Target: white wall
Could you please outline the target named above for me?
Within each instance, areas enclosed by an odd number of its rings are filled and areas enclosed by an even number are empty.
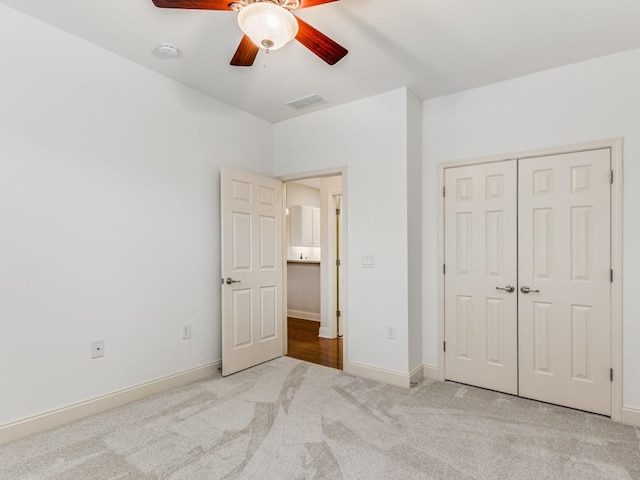
[[[312,113],[276,124],[274,128],[274,173],[281,176],[347,166],[346,204],[348,275],[348,302],[346,314],[348,357],[345,362],[354,362],[387,370],[404,373],[408,372],[407,213],[407,150],[406,129],[407,89],[400,89],[363,100]],[[375,269],[361,269],[361,255],[374,255]],[[397,340],[385,339],[387,324],[397,325]]]
[[[271,174],[272,126],[67,34],[0,5],[0,113],[0,382],[0,425],[220,359],[219,258],[219,168],[222,163]],[[102,359],[90,360],[90,341],[104,338],[106,354]],[[192,323],[192,340],[181,341],[181,324]],[[252,132],[248,143],[243,132]]]
[[[287,182],[287,198],[286,203],[288,207],[295,205],[303,205],[317,208],[321,208],[320,192],[319,188],[312,187],[293,182]]]
[[[640,242],[640,217],[634,209],[640,201],[640,113],[640,49],[626,52],[424,102],[423,132],[424,244],[424,363],[437,364],[437,278],[440,267],[437,263],[437,162],[455,159],[474,158],[495,154],[515,152],[624,136],[624,201],[625,205],[624,228],[624,406],[640,408],[640,321],[640,297],[637,293],[637,280],[640,276],[640,253],[636,247]]]
[[[290,262],[287,266],[287,315],[308,320],[320,321],[321,307],[321,267],[319,263],[300,263]]]

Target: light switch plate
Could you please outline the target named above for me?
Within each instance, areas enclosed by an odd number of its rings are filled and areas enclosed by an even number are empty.
[[[191,337],[191,324],[186,324],[182,326],[182,338],[183,340],[190,339]]]
[[[362,268],[374,268],[374,257],[371,255],[363,255],[361,260],[361,264]]]

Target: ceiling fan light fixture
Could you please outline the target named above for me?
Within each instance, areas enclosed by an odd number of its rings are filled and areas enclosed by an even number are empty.
[[[282,7],[268,1],[249,4],[238,13],[238,22],[243,33],[249,37],[256,46],[267,50],[277,50],[295,38],[298,32],[298,23],[296,19],[289,11]]]

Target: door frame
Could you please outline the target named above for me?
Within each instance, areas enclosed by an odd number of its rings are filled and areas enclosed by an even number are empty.
[[[614,372],[611,388],[611,420],[618,422],[623,422],[623,284],[623,137],[604,140],[505,154],[469,159],[438,162],[437,210],[438,214],[438,266],[444,265],[444,199],[443,194],[445,170],[449,168],[530,158],[609,148],[611,153],[611,169],[613,173],[613,183],[611,187],[611,265],[613,271],[613,281],[611,285],[611,366]],[[444,271],[439,266],[438,283],[438,380],[445,381],[446,370],[444,349],[445,315],[444,307],[445,295]]]
[[[344,336],[340,334],[341,327],[344,330],[342,323],[343,295],[342,269],[343,257],[343,243],[342,239],[343,221],[342,213],[343,197],[342,191],[329,191],[329,224],[334,225],[335,229],[330,229],[328,242],[331,249],[329,256],[331,262],[330,269],[330,275],[335,278],[336,284],[330,296],[331,310],[340,312],[341,317],[336,319],[335,332],[335,338],[341,338]],[[336,213],[338,208],[340,209],[340,214]],[[336,261],[340,259],[340,266]]]
[[[342,254],[342,244],[337,249],[337,243],[340,239],[341,231],[338,231],[337,224],[338,215],[336,213],[336,196],[342,196],[342,189],[340,190],[331,190],[327,191],[327,195],[326,202],[324,206],[327,210],[327,218],[325,224],[329,226],[327,234],[327,250],[328,266],[326,276],[329,281],[330,287],[325,298],[328,300],[329,313],[333,313],[337,311],[342,299],[342,294],[339,299],[337,293],[342,291],[342,288],[335,289],[336,283],[340,283],[337,276],[338,270],[337,262],[339,253]],[[338,339],[338,323],[337,314],[334,313],[335,321],[331,322],[329,328],[321,327],[319,336],[323,338],[334,339]],[[326,285],[322,284],[320,288],[325,288]]]
[[[348,360],[348,278],[348,264],[347,260],[348,244],[348,217],[347,166],[303,172],[277,176],[274,177],[283,183],[283,216],[286,209],[286,184],[289,182],[321,177],[341,176],[342,188],[342,203],[341,212],[342,220],[341,224],[342,230],[341,254],[342,258],[341,269],[343,286],[341,296],[341,317],[343,333],[343,370]],[[283,240],[283,290],[282,294],[283,308],[282,322],[284,355],[288,355],[287,310],[287,242]],[[283,239],[286,239],[286,222],[283,220]]]

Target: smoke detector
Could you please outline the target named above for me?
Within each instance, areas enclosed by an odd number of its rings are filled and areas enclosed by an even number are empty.
[[[159,45],[154,49],[154,55],[159,58],[165,59],[169,59],[176,58],[179,54],[178,49],[174,46],[167,43],[163,43]]]

